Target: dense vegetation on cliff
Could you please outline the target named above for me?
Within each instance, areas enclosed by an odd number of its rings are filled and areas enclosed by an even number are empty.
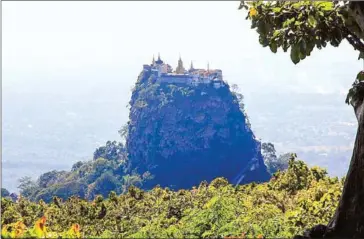
[[[132,185],[145,189],[151,189],[157,185],[174,189],[185,189],[197,186],[200,182],[205,180],[209,182],[218,177],[225,177],[230,183],[239,184],[268,181],[274,170],[283,169],[285,164],[280,165],[279,158],[275,158],[275,152],[273,144],[263,149],[264,152],[271,152],[263,156],[261,150],[261,144],[254,136],[244,107],[243,98],[236,85],[230,86],[226,83],[221,87],[215,87],[213,83],[194,86],[186,84],[173,84],[161,82],[156,82],[156,78],[150,72],[143,70],[138,78],[131,97],[129,122],[120,129],[119,133],[126,143],[108,142],[94,152],[93,160],[75,163],[70,171],[52,171],[42,174],[37,181],[33,181],[28,177],[21,178],[19,187],[21,194],[31,200],[36,201],[41,199],[46,202],[50,202],[53,196],[65,199],[73,195],[90,200],[94,199],[97,194],[107,196],[111,190],[122,194]],[[269,172],[265,164],[264,159],[269,167]]]
[[[156,185],[167,186],[173,189],[189,188],[204,180],[210,181],[217,177],[225,177],[232,183],[264,182],[268,180],[270,176],[264,163],[260,148],[260,143],[256,139],[251,129],[242,104],[242,96],[231,90],[228,84],[219,88],[214,87],[213,83],[194,86],[186,84],[173,84],[157,81],[155,76],[149,71],[143,71],[140,75],[132,94],[126,146],[128,154],[130,168],[135,169],[137,173],[141,174],[148,171],[155,177],[145,184],[145,188],[151,188]]]
[[[199,186],[188,190],[173,191],[167,188],[156,187],[147,192],[135,187],[130,187],[127,193],[119,195],[112,191],[107,198],[98,195],[93,201],[87,201],[76,196],[64,201],[56,197],[48,205],[42,201],[35,203],[23,198],[16,203],[6,198],[2,198],[2,238],[19,236],[28,237],[32,235],[39,237],[44,236],[52,237],[59,235],[67,238],[78,237],[135,238],[168,238],[206,238],[210,237],[219,238],[231,236],[236,236],[249,238],[263,236],[269,238],[288,238],[297,233],[302,232],[303,228],[316,224],[326,223],[332,215],[339,199],[342,186],[342,179],[328,177],[325,170],[317,167],[309,168],[302,161],[297,160],[293,154],[288,169],[283,172],[277,172],[269,182],[260,184],[253,183],[245,185],[234,186],[222,178],[218,178],[209,183],[201,182]]]

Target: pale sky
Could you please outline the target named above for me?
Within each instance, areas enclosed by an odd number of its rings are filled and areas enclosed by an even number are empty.
[[[42,86],[60,84],[66,86],[67,82],[78,85],[101,78],[122,81],[126,84],[121,91],[128,95],[143,64],[150,62],[153,54],[160,52],[162,59],[175,66],[180,53],[187,67],[193,59],[195,67],[205,67],[210,61],[210,68],[222,68],[226,81],[233,83],[238,83],[244,91],[283,89],[295,91],[336,92],[346,92],[362,65],[357,59],[357,53],[346,43],[336,49],[330,46],[321,51],[315,50],[310,57],[296,66],[289,60],[289,53],[272,54],[268,48],[262,48],[258,42],[258,34],[250,28],[249,21],[245,20],[246,12],[236,10],[240,2],[197,2],[193,1],[177,2],[100,2],[3,2],[3,92],[10,88],[31,85],[41,88],[40,81]]]

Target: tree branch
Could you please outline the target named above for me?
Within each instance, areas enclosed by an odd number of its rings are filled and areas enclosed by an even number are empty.
[[[347,35],[345,38],[349,41],[349,42],[355,49],[361,51],[359,52],[364,52],[364,44],[359,37],[358,37],[350,31],[347,29],[343,30],[346,31]]]

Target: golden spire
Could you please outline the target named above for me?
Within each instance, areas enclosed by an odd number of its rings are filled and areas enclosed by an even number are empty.
[[[179,56],[178,65],[183,67],[183,62],[180,55]]]
[[[156,62],[154,62],[158,65],[164,64],[163,63],[163,62],[160,57],[160,53],[158,51],[158,58]]]
[[[185,70],[183,66],[183,62],[181,58],[181,56],[180,56],[178,61],[178,65],[176,69],[176,73],[179,74],[184,74]]]
[[[153,53],[152,65],[155,65],[155,58]]]

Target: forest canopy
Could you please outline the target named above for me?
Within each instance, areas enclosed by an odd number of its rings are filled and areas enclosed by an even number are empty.
[[[187,190],[172,191],[167,188],[156,187],[147,192],[133,186],[128,189],[127,193],[118,195],[111,191],[107,198],[99,195],[91,202],[74,196],[65,201],[55,196],[48,205],[42,201],[34,202],[22,198],[16,203],[7,198],[2,198],[2,238],[15,237],[46,237],[78,238],[82,237],[91,238],[99,237],[110,238],[206,238],[240,237],[245,238],[288,238],[303,231],[305,227],[314,225],[327,223],[332,216],[337,205],[342,187],[342,180],[328,176],[326,170],[316,167],[310,168],[303,162],[292,156],[288,168],[285,172],[277,172],[269,182],[261,184],[231,185],[223,178],[218,178],[209,183],[203,182],[197,187]]]

